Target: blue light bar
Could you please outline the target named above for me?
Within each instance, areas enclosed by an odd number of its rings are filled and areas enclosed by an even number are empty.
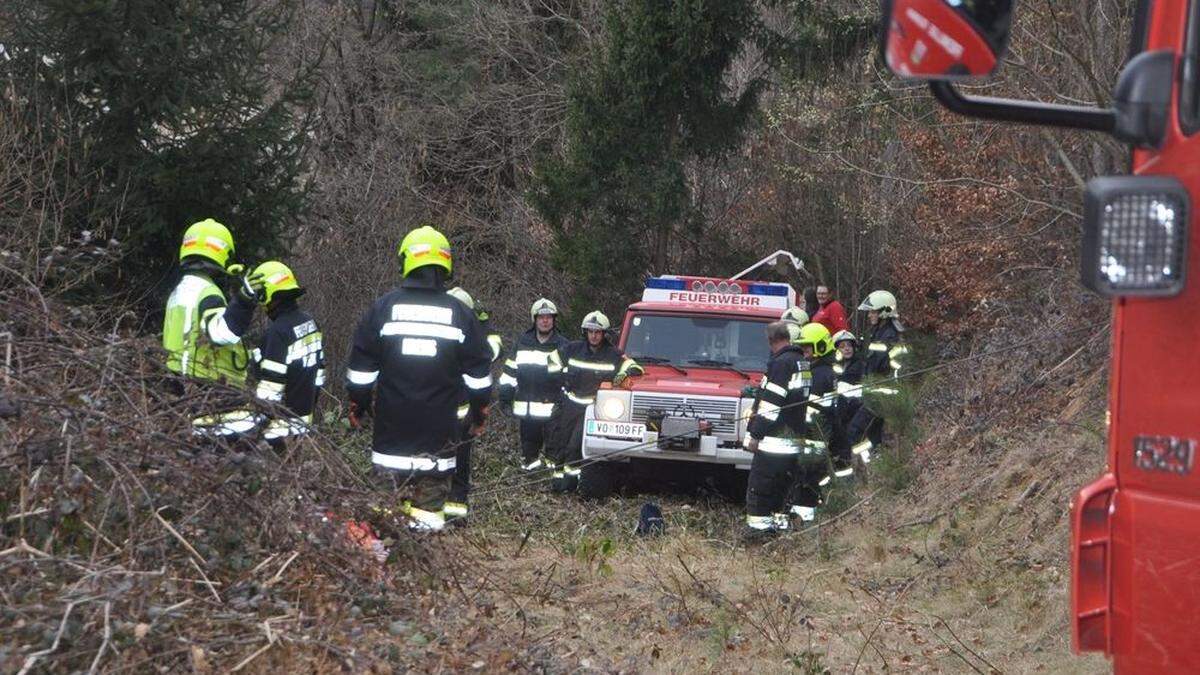
[[[748,294],[758,295],[777,296],[788,296],[788,289],[787,285],[765,284],[749,284]]]
[[[645,287],[651,289],[676,290],[685,290],[686,286],[686,282],[682,279],[675,279],[656,277],[651,277],[646,280]]]

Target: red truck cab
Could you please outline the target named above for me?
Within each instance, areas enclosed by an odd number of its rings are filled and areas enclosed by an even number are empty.
[[[603,387],[586,413],[582,449],[584,462],[579,489],[588,497],[601,497],[616,486],[622,465],[653,463],[659,472],[671,467],[694,473],[715,469],[747,472],[753,457],[741,448],[752,398],[743,397],[743,389],[759,384],[770,355],[764,328],[795,303],[795,291],[788,284],[682,276],[661,276],[648,279],[641,301],[630,305],[625,314],[618,346],[645,369],[645,375],[629,379],[623,388]]]
[[[1110,109],[1055,105],[963,95],[951,82],[971,73],[926,56],[907,18],[914,10],[923,16],[937,16],[932,6],[953,6],[957,18],[936,31],[957,37],[955,44],[972,44],[964,31],[990,35],[993,47],[1006,41],[1014,1],[884,0],[887,31],[882,45],[894,73],[929,80],[933,96],[952,111],[979,118],[1105,132],[1132,145],[1132,175],[1092,178],[1085,191],[1081,274],[1085,286],[1113,300],[1106,472],[1072,499],[1071,580],[1072,645],[1076,651],[1099,651],[1110,657],[1117,673],[1200,672],[1200,640],[1190,631],[1200,620],[1200,478],[1194,468],[1200,436],[1200,279],[1200,239],[1193,205],[1200,196],[1200,0],[1142,0],[1138,3],[1130,58],[1119,76]]]

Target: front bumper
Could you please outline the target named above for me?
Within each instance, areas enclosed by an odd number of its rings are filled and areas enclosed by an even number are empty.
[[[722,440],[716,436],[701,436],[699,451],[677,451],[663,450],[657,447],[658,434],[648,430],[641,441],[588,434],[586,421],[594,419],[593,406],[589,406],[586,412],[582,442],[582,458],[600,461],[627,461],[634,459],[685,461],[732,466],[738,469],[749,470],[753,456],[739,447],[721,447]]]

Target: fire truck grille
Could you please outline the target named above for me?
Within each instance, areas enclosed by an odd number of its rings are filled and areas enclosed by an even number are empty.
[[[703,398],[676,396],[660,396],[635,393],[632,398],[632,421],[636,423],[645,423],[648,411],[657,409],[668,415],[694,417],[708,420],[712,425],[714,434],[736,435],[737,425],[738,400],[731,398]]]

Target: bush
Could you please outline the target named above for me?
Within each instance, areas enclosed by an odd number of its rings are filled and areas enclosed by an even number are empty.
[[[0,8],[0,25],[7,27],[0,72],[10,93],[12,120],[30,155],[41,159],[59,195],[61,229],[40,230],[39,247],[54,246],[49,234],[72,237],[86,231],[103,241],[119,238],[131,263],[110,269],[135,298],[173,263],[182,230],[191,223],[211,216],[230,226],[238,242],[238,256],[245,261],[278,250],[287,228],[306,207],[302,173],[313,72],[309,63],[274,64],[289,76],[277,82],[268,74],[268,54],[290,24],[291,1],[265,2],[255,0],[205,1],[181,4],[146,0],[82,3],[71,0],[21,0]],[[101,283],[82,289],[98,293]]]

